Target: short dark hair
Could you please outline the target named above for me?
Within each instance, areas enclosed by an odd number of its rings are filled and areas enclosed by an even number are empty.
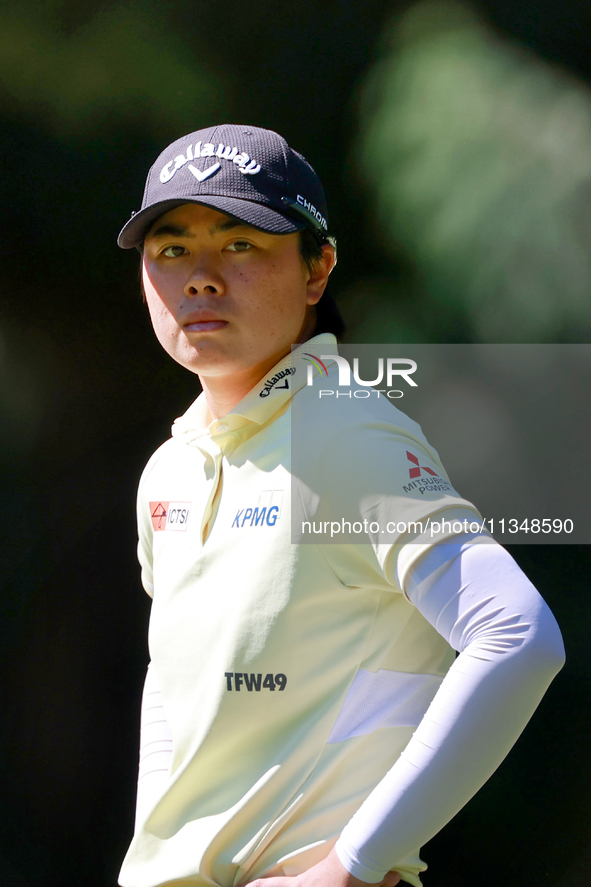
[[[322,245],[318,239],[309,228],[305,228],[299,231],[299,246],[300,254],[310,272],[312,272],[316,262],[322,258]]]
[[[346,330],[346,325],[336,304],[330,295],[324,293],[316,307],[316,323],[313,336],[326,332],[332,333],[340,342]],[[322,245],[313,232],[308,227],[299,231],[299,244],[300,254],[310,272],[314,269],[314,264],[322,257]]]

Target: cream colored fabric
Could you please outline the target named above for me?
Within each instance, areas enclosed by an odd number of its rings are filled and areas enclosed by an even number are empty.
[[[453,490],[436,454],[415,424],[380,396],[354,402],[354,410],[326,406],[306,383],[308,363],[303,353],[327,354],[336,348],[334,337],[325,334],[310,341],[282,362],[227,416],[205,427],[202,396],[173,427],[173,437],[154,454],[143,474],[138,495],[139,551],[144,586],[153,599],[149,635],[150,653],[172,739],[171,769],[149,774],[150,790],[138,795],[136,830],[119,879],[124,887],[189,884],[233,887],[281,866],[289,875],[302,871],[326,855],[347,822],[403,751],[454,658],[453,650],[401,593],[401,578],[426,549],[454,531],[436,534],[396,531],[383,542],[380,533],[366,534],[355,544],[318,544],[301,536],[301,521],[340,519],[340,508],[365,520],[404,522],[443,514],[478,519],[478,512]],[[409,488],[409,450],[442,479],[438,489],[424,493]],[[419,872],[425,868],[416,850],[395,865],[409,883],[420,886]],[[355,711],[356,692],[364,678],[376,693],[370,713]],[[297,400],[297,427],[292,450],[292,417]],[[292,472],[292,454],[302,469]]]
[[[460,810],[491,775],[517,739],[552,680],[564,663],[564,645],[552,612],[506,550],[489,539],[469,538],[432,548],[408,576],[406,592],[418,611],[460,652],[409,743],[390,772],[381,781],[345,827],[336,845],[336,851],[345,868],[363,882],[379,884],[395,859],[402,857],[419,842],[426,843]]]

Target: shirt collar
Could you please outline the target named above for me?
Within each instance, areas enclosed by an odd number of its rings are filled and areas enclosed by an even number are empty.
[[[245,439],[251,436],[280,413],[287,409],[294,394],[307,384],[309,372],[314,376],[323,371],[326,356],[338,354],[336,337],[330,333],[322,333],[296,347],[273,367],[265,377],[225,416],[206,424],[207,406],[205,395],[201,394],[182,416],[176,419],[172,427],[172,436],[190,444],[205,436],[214,439],[222,451],[232,450]]]

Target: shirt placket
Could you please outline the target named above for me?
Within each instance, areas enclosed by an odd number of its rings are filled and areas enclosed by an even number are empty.
[[[202,516],[200,531],[200,537],[201,545],[204,545],[212,529],[215,516],[221,495],[223,483],[223,455],[221,449],[214,440],[207,436],[202,436],[195,444],[213,464],[213,475],[208,498]]]

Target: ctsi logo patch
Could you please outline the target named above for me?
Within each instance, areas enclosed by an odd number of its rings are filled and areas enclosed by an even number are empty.
[[[150,513],[154,532],[163,531],[187,532],[188,525],[192,503],[188,502],[158,501],[149,503]]]

